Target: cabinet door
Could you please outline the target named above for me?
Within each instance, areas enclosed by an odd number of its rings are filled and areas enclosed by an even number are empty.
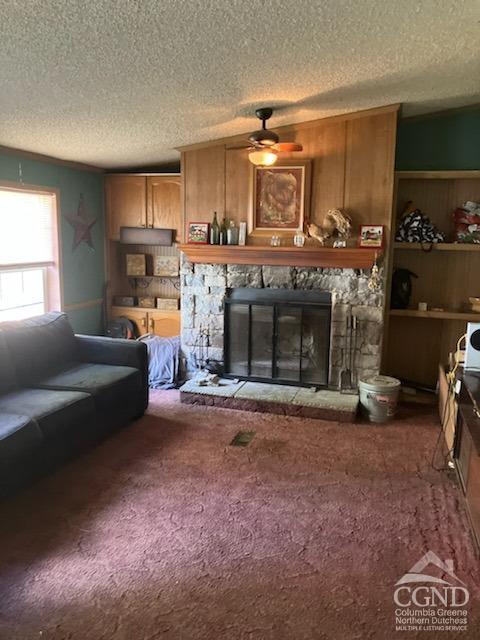
[[[148,313],[148,330],[149,332],[162,337],[170,337],[180,335],[180,311],[153,311]]]
[[[143,176],[110,175],[105,177],[106,199],[106,206],[109,240],[119,240],[120,234],[120,227],[124,226],[139,227],[146,227],[146,178]]]
[[[162,228],[175,229],[177,242],[181,240],[182,222],[181,200],[180,196],[181,186],[181,180],[180,176],[153,176],[147,178],[147,226],[154,228]]]
[[[144,310],[126,307],[112,307],[110,316],[114,318],[122,316],[127,318],[134,323],[136,329],[139,336],[144,334],[148,332],[147,314]]]

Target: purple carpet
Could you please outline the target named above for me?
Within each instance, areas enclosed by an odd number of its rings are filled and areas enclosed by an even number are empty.
[[[7,640],[217,640],[334,640],[410,638],[480,638],[479,616],[480,574],[459,489],[449,476],[430,467],[438,431],[437,419],[430,407],[404,408],[392,425],[342,424],[180,404],[177,391],[153,391],[147,416],[0,507],[1,598],[0,605],[0,638]],[[449,558],[470,592],[468,631],[460,633],[395,632],[393,593],[395,582],[430,549],[443,560]],[[228,445],[239,429],[257,432],[247,448]]]

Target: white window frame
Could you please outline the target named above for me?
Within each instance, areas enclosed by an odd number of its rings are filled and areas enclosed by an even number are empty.
[[[59,212],[60,206],[59,190],[54,188],[0,181],[0,190],[5,190],[22,193],[45,194],[53,196],[53,261],[34,262],[14,264],[0,264],[0,271],[4,272],[10,270],[22,271],[42,268],[44,271],[44,302],[45,312],[56,310],[63,310],[64,306],[63,297],[63,289],[61,243],[61,233]]]

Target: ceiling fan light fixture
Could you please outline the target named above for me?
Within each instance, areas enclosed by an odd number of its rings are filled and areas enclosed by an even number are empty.
[[[250,152],[248,157],[250,162],[256,166],[270,166],[274,164],[277,160],[278,156],[277,152],[271,149],[268,148],[264,149],[257,149]]]

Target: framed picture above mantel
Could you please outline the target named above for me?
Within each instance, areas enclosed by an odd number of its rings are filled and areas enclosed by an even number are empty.
[[[306,160],[279,164],[272,167],[253,166],[250,183],[250,205],[248,223],[248,231],[251,236],[269,237],[273,235],[288,237],[293,237],[298,227],[303,228],[304,220],[309,218],[311,178],[311,161]]]

